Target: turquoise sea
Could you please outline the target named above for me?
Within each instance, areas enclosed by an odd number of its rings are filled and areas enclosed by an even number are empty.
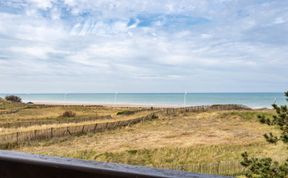
[[[267,107],[271,107],[271,104],[275,103],[278,104],[285,104],[286,102],[285,98],[283,93],[59,93],[27,94],[17,94],[13,94],[19,96],[23,99],[24,102],[32,101],[31,102],[67,103],[84,104],[127,104],[146,105],[185,106],[205,105],[216,104],[241,104],[249,106],[254,108]],[[0,94],[0,97],[4,97],[10,93]]]

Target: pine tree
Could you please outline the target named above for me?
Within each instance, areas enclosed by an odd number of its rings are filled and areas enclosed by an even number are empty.
[[[247,169],[246,176],[250,178],[288,178],[288,156],[287,159],[284,163],[280,163],[276,161],[274,161],[270,158],[250,158],[247,152],[246,152],[242,154],[243,160],[241,161],[241,165],[243,166]],[[272,133],[268,133],[264,134],[264,139],[265,137],[266,141],[272,144],[277,144],[277,142],[281,141],[286,144],[288,144],[288,109],[287,105],[279,106],[275,104],[272,105],[276,113],[272,118],[269,118],[263,115],[259,116],[258,117],[261,123],[266,124],[270,126],[277,126],[281,131],[281,132],[280,136],[277,136]],[[288,91],[284,93],[287,98],[286,100],[288,101]]]

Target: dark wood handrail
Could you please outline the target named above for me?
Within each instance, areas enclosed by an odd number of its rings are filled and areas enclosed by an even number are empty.
[[[180,171],[157,169],[150,168],[138,166],[133,166],[121,164],[110,163],[106,163],[73,159],[47,156],[24,153],[11,151],[0,151],[0,177],[3,178],[113,178],[153,178],[151,177],[160,178],[168,177],[181,178],[223,178],[223,176],[210,175],[204,174],[196,174]]]

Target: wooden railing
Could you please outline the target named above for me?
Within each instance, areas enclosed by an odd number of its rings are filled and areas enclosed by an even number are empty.
[[[3,178],[127,178],[163,178],[167,177],[176,178],[225,178],[221,176],[202,174],[195,174],[186,172],[170,170],[156,169],[144,167],[125,165],[124,164],[106,163],[88,161],[73,159],[44,156],[37,155],[17,152],[5,151],[0,151],[0,177]]]

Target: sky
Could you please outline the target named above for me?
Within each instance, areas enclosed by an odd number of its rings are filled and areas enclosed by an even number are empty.
[[[0,93],[83,92],[232,92],[281,92],[288,89],[288,0],[282,0],[113,0],[0,0]]]

